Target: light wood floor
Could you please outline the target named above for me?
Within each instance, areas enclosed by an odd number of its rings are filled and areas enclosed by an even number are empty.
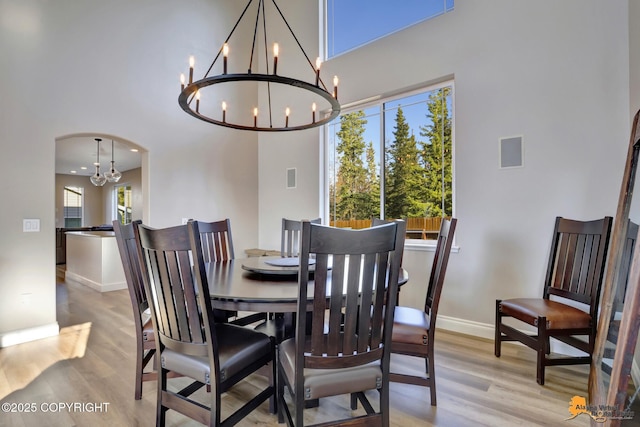
[[[133,400],[134,333],[127,290],[101,293],[76,283],[62,280],[57,283],[57,315],[61,330],[60,336],[0,349],[0,403],[35,404],[36,413],[0,413],[0,426],[153,426],[155,421],[156,382],[148,382],[143,385],[143,400]],[[547,368],[546,386],[539,386],[535,380],[534,352],[523,347],[508,343],[504,345],[502,358],[493,356],[493,342],[439,330],[436,335],[436,358],[438,394],[438,407],[430,407],[428,390],[417,386],[391,384],[391,422],[393,426],[404,427],[417,425],[457,427],[474,426],[588,426],[589,419],[585,414],[567,422],[569,401],[575,395],[587,397],[588,366]],[[316,422],[349,413],[347,398],[322,399],[319,408],[304,411],[309,422]],[[278,426],[276,419],[264,404],[239,425]],[[223,401],[231,407],[263,381],[263,377],[255,376],[249,382],[226,395]],[[421,370],[422,362],[393,356],[395,368]],[[192,426],[197,424],[177,414],[168,412],[168,424],[172,426]],[[105,410],[94,412],[86,411],[92,403],[109,403]],[[84,408],[64,409],[57,403],[84,404]]]

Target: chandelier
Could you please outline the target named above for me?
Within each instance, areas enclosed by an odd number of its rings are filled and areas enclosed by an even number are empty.
[[[114,141],[112,140],[111,150],[112,156],[110,164],[110,171],[105,174],[105,177],[108,182],[118,182],[121,178],[122,174],[116,168],[115,170],[114,151]]]
[[[277,64],[280,52],[278,43],[269,43],[267,31],[265,5],[268,0],[257,0],[252,43],[245,73],[228,72],[230,50],[234,48],[231,38],[250,7],[254,0],[249,0],[242,13],[222,45],[202,78],[194,81],[195,57],[189,57],[189,67],[188,82],[184,74],[180,75],[181,87],[178,103],[185,112],[199,119],[213,124],[236,129],[254,131],[290,131],[307,129],[323,125],[334,119],[340,112],[340,105],[338,101],[338,76],[333,77],[333,91],[329,91],[320,75],[321,61],[319,57],[313,64],[275,1],[271,2],[280,17],[299,48],[304,61],[309,65],[310,82],[277,74],[286,64]],[[238,105],[231,99],[227,99],[214,89],[233,82],[253,82],[259,85],[266,85],[267,111],[262,113],[257,106]],[[300,107],[300,111],[293,111],[289,104],[275,105],[276,91],[289,87],[294,88],[300,102],[310,101],[307,107]],[[254,72],[253,68],[256,64],[259,28],[262,29],[265,73]],[[215,75],[211,73],[222,55],[222,63],[215,68],[222,73]],[[277,99],[291,101],[291,96],[281,96]],[[270,61],[269,51],[273,53]]]
[[[102,186],[106,183],[107,179],[105,176],[100,174],[100,162],[99,158],[100,146],[101,138],[94,138],[97,143],[97,154],[96,152],[97,157],[95,165],[96,169],[94,175],[90,177],[91,183],[95,186]]]
[[[102,174],[100,172],[100,160],[99,155],[101,138],[94,138],[97,144],[97,155],[96,161],[94,164],[96,168],[94,175],[90,177],[91,183],[95,186],[103,186],[107,182],[118,182],[121,178],[122,174],[115,168],[114,153],[114,142],[112,139],[112,159],[110,163],[111,165],[109,172]]]

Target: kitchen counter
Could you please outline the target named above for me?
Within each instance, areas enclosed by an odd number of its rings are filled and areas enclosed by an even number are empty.
[[[105,292],[127,288],[126,281],[114,233],[113,231],[72,231],[66,233],[66,279],[73,280],[83,284],[101,292]]]

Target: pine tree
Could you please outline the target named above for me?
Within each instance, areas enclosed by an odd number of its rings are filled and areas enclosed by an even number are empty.
[[[336,219],[365,219],[371,216],[369,175],[364,160],[366,145],[364,141],[364,132],[367,121],[364,117],[364,111],[350,113],[340,116],[340,131],[336,134],[340,141],[335,148],[339,159],[339,165],[335,192],[336,200]]]
[[[385,217],[390,218],[419,217],[425,215],[425,206],[422,195],[424,184],[423,172],[419,162],[419,153],[414,135],[410,135],[410,129],[401,107],[397,109],[396,122],[393,141],[387,148],[386,156],[385,197]]]
[[[420,127],[420,135],[427,138],[427,142],[422,143],[422,148],[420,155],[424,167],[426,178],[427,217],[452,216],[452,156],[451,119],[449,114],[446,100],[451,96],[451,89],[447,87],[433,92],[430,96],[427,105],[429,112],[427,116],[432,124]]]

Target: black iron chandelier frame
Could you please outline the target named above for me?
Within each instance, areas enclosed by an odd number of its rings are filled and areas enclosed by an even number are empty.
[[[273,73],[269,71],[265,6],[265,0],[258,0],[251,53],[247,73],[227,74],[227,59],[225,48],[250,6],[254,0],[249,0],[242,13],[224,42],[202,79],[193,81],[193,64],[190,65],[188,85],[183,80],[178,100],[180,107],[190,115],[206,122],[221,126],[242,130],[271,132],[303,130],[324,125],[339,115],[341,108],[337,98],[337,76],[334,80],[334,91],[330,93],[320,76],[320,67],[318,62],[315,68],[304,49],[275,1],[271,0],[312,70],[315,78],[315,84],[294,78],[283,76],[277,74],[277,53],[274,57]],[[267,83],[269,126],[259,126],[255,112],[253,126],[230,122],[226,120],[226,110],[223,106],[220,119],[208,116],[200,112],[198,93],[203,88],[219,84],[245,81]],[[319,117],[316,121],[315,103],[311,121],[307,123],[290,125],[288,115],[284,126],[274,126],[271,108],[271,84],[287,85],[313,93],[329,103],[331,108],[318,113]],[[264,37],[264,47],[266,63],[266,74],[252,72],[253,61],[257,40],[260,17],[262,15],[262,25]],[[222,54],[224,62],[222,75],[208,76]],[[195,99],[195,108],[192,106]]]

